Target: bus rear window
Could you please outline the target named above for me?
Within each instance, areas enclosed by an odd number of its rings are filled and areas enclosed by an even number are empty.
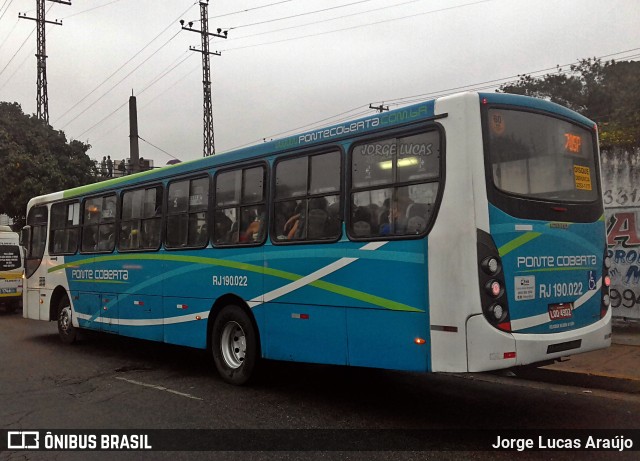
[[[598,180],[596,169],[593,134],[589,130],[577,125],[557,118],[530,112],[497,108],[490,108],[487,115],[488,152],[493,181],[497,188],[508,193],[535,199],[563,202],[594,202],[598,197]]]

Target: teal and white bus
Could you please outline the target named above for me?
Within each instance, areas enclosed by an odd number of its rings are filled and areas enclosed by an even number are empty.
[[[210,350],[222,379],[237,384],[247,383],[260,359],[346,365],[426,372],[477,372],[545,362],[611,345],[611,334],[605,232],[596,125],[580,115],[550,102],[516,95],[466,93],[442,98],[219,155],[34,198],[29,202],[23,238],[27,245],[24,317],[57,322],[61,339],[71,343],[79,330],[88,329]]]

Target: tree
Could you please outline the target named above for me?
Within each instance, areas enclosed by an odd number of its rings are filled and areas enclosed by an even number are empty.
[[[94,163],[86,153],[91,146],[75,140],[68,142],[64,133],[54,129],[36,117],[24,114],[18,103],[0,102],[0,204],[0,214],[4,213],[13,218],[18,227],[24,224],[27,203],[32,197],[95,182],[97,173]]]
[[[517,83],[502,85],[498,91],[507,93],[522,94],[547,99],[567,107],[582,114],[598,123],[601,145],[603,149],[619,148],[623,150],[633,150],[640,147],[640,78],[640,62],[630,61],[625,62],[607,61],[595,59],[581,59],[577,65],[571,65],[567,73],[558,67],[558,73],[548,74],[539,79],[526,75],[520,76]]]

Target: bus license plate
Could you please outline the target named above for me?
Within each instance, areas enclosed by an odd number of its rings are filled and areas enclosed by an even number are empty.
[[[558,303],[556,304],[550,304],[548,307],[549,316],[551,321],[572,318],[573,303]]]

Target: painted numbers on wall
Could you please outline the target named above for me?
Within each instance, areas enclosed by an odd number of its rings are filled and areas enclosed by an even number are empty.
[[[614,316],[627,318],[640,319],[640,211],[635,209],[617,209],[606,211],[607,223],[607,234],[608,256],[612,262],[612,266],[610,270],[611,283],[610,296]]]
[[[603,196],[604,203],[606,207],[616,207],[640,205],[640,189],[636,188],[619,188],[609,189],[605,190]]]

